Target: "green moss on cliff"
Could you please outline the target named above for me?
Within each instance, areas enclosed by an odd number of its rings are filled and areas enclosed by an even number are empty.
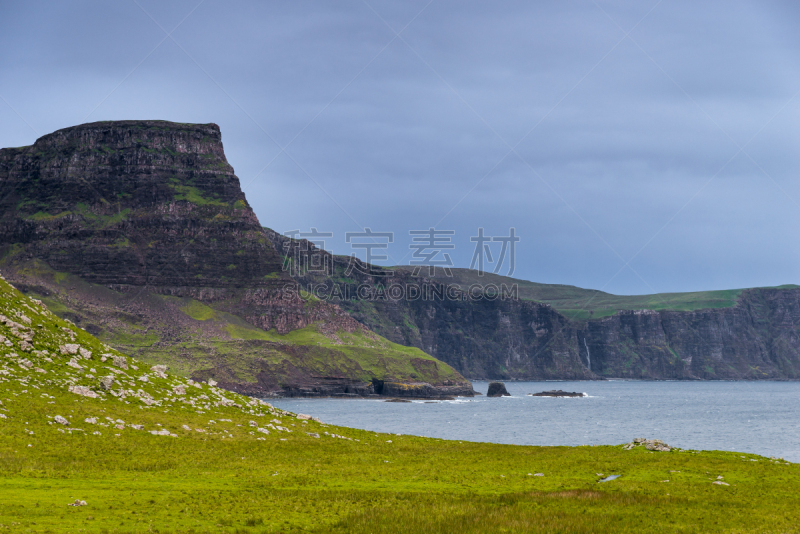
[[[175,192],[174,199],[177,201],[186,201],[201,206],[229,207],[229,203],[205,196],[201,190],[193,186],[177,183],[173,183],[169,185]]]
[[[218,317],[216,311],[212,308],[194,299],[190,299],[186,305],[181,307],[181,310],[194,320],[205,321]]]
[[[51,214],[43,211],[38,211],[30,216],[24,217],[28,220],[37,221],[46,221],[58,219],[72,214],[72,211],[63,211],[59,213],[55,214]]]

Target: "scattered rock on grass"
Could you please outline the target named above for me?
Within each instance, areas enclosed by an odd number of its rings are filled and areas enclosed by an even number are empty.
[[[97,398],[98,394],[93,391],[88,387],[83,386],[69,386],[68,391],[75,394],[92,398]]]
[[[643,438],[636,438],[630,443],[626,444],[623,448],[625,450],[631,450],[638,446],[642,446],[651,451],[667,452],[671,451],[671,447],[661,440],[656,439],[650,440]]]
[[[66,344],[59,347],[60,353],[63,355],[68,355],[68,354],[72,355],[77,354],[80,347],[78,344]]]
[[[113,386],[115,381],[113,376],[110,375],[100,379],[100,385],[102,389],[106,390],[110,390]]]
[[[68,425],[70,424],[68,420],[62,416],[58,415],[57,414],[54,418],[54,422],[64,425]]]

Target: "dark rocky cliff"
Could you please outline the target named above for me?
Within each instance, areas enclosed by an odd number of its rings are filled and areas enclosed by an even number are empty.
[[[576,326],[550,306],[534,302],[505,298],[471,298],[465,292],[452,288],[448,294],[443,283],[428,278],[416,276],[405,270],[392,271],[362,264],[360,269],[348,270],[350,258],[332,255],[316,248],[312,243],[290,239],[267,229],[267,234],[282,254],[299,259],[298,264],[317,265],[331,265],[331,274],[327,276],[314,271],[291,270],[295,280],[304,288],[323,298],[328,298],[375,332],[397,343],[417,347],[449,364],[471,379],[588,379],[597,378],[581,360],[581,355],[576,339]],[[418,298],[391,298],[390,287],[414,287],[420,293]],[[327,257],[313,259],[316,254]]]
[[[731,307],[682,312],[665,310],[640,310],[620,313],[611,317],[584,323],[575,330],[580,344],[584,344],[583,358],[598,375],[611,377],[689,379],[800,379],[800,290],[759,288],[744,291],[736,305]]]
[[[345,257],[332,256],[305,241],[298,241],[267,231],[278,252],[296,257],[323,255],[328,259],[305,259],[301,264],[333,266],[329,275],[295,269],[291,275],[305,288],[321,295],[348,295],[347,300],[334,297],[333,301],[371,329],[396,342],[421,348],[473,379],[575,379],[620,378],[657,379],[800,379],[800,289],[754,289],[744,290],[734,306],[691,311],[651,310],[624,311],[602,319],[574,322],[546,304],[517,299],[487,298],[392,299],[387,290],[380,298],[381,287],[418,285],[424,294],[444,285],[441,280],[415,276],[408,270],[396,270],[388,277],[385,269],[374,267],[344,273],[350,261]],[[454,288],[451,294],[465,295]],[[372,292],[358,288],[372,288]]]
[[[26,255],[46,261],[53,269],[77,274],[88,281],[104,284],[169,287],[234,287],[261,288],[273,286],[281,267],[273,248],[269,246],[230,166],[225,159],[218,125],[187,125],[153,121],[124,121],[88,124],[62,130],[38,139],[32,147],[0,150],[0,242],[7,248],[12,244],[26,247]]]
[[[279,393],[340,394],[374,392],[373,380],[422,384],[443,394],[472,394],[471,385],[454,370],[420,351],[391,346],[333,304],[300,295],[295,282],[282,270],[281,259],[240,189],[239,181],[224,155],[219,126],[212,124],[180,124],[161,121],[114,121],[80,125],[48,134],[29,147],[0,150],[0,261],[4,274],[18,287],[50,300],[51,307],[114,345],[140,357],[167,361],[197,377],[212,377],[228,387],[255,394]]]

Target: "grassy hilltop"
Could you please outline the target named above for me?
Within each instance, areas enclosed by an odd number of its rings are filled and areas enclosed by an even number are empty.
[[[623,532],[798,532],[800,467],[775,459],[725,452],[623,450],[622,446],[586,447],[531,447],[459,442],[341,428],[276,409],[265,402],[220,389],[209,383],[193,382],[117,352],[0,280],[0,497],[0,532]],[[601,473],[623,475],[615,481],[600,484]]]
[[[569,318],[579,320],[596,319],[613,315],[624,310],[663,310],[686,311],[731,307],[735,305],[744,289],[740,289],[636,295],[616,295],[597,290],[562,284],[544,284],[488,273],[479,274],[476,269],[452,268],[452,277],[448,277],[440,269],[433,278],[441,282],[455,285],[466,290],[473,284],[484,285],[493,284],[510,286],[517,283],[519,298],[548,304]],[[784,285],[773,289],[790,289],[800,287],[796,285]],[[411,270],[406,266],[399,266],[394,269]]]

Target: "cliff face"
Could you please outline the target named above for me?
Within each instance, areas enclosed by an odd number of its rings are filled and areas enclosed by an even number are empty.
[[[214,378],[227,387],[254,394],[289,393],[329,394],[374,393],[373,380],[425,383],[446,393],[472,393],[471,385],[450,367],[421,352],[391,345],[334,305],[299,294],[296,283],[282,271],[282,261],[241,191],[239,181],[224,155],[219,127],[214,124],[179,124],[162,121],[117,121],[87,124],[61,130],[38,139],[33,146],[0,150],[0,261],[4,274],[18,287],[42,297],[52,308],[111,344],[143,358],[171,363],[194,377]]]
[[[0,150],[0,243],[24,248],[25,255],[43,260],[55,270],[73,273],[88,281],[103,284],[165,287],[270,288],[280,277],[280,262],[267,241],[224,154],[218,125],[185,125],[154,121],[123,121],[76,126],[42,137],[32,147]]]
[[[279,252],[301,265],[331,265],[331,275],[325,275],[312,271],[293,269],[292,275],[303,288],[322,298],[328,298],[375,332],[397,343],[419,348],[454,367],[461,373],[473,379],[588,379],[597,378],[581,360],[574,324],[548,305],[511,298],[472,298],[466,293],[455,288],[448,289],[439,281],[417,276],[406,270],[388,270],[360,263],[360,269],[348,270],[349,259],[319,250],[311,242],[292,240],[268,229],[267,234]],[[392,298],[392,288],[412,288],[416,298]]]
[[[611,377],[691,379],[800,379],[800,289],[746,289],[736,306],[687,312],[645,310],[625,312],[603,319],[584,323],[576,331],[578,342],[584,346],[583,360],[599,375]]]
[[[466,294],[454,294],[455,298],[440,298],[441,290],[437,291],[437,282],[400,274],[380,281],[388,287],[395,284],[418,285],[424,298],[408,301],[396,301],[389,298],[372,301],[344,301],[338,304],[354,317],[391,340],[420,348],[457,369],[463,374],[474,379],[589,379],[594,377],[581,362],[579,350],[571,336],[575,327],[563,316],[548,306],[519,300],[470,300]]]
[[[381,287],[417,285],[428,295],[444,285],[442,281],[413,276],[410,270],[397,270],[385,277],[386,271],[372,266],[373,275],[353,271],[345,275],[348,259],[331,255],[304,241],[294,241],[268,230],[268,234],[280,253],[301,259],[300,264],[323,265],[328,262],[334,267],[328,276],[297,269],[291,274],[302,287],[322,295],[347,295],[352,298],[332,300],[372,330],[395,342],[423,349],[470,378],[545,379],[635,378],[645,379],[800,379],[800,289],[745,289],[735,306],[692,311],[648,310],[625,311],[598,320],[572,321],[548,305],[516,299],[437,298],[392,299],[388,289],[380,299]],[[454,288],[451,294],[465,295]]]

